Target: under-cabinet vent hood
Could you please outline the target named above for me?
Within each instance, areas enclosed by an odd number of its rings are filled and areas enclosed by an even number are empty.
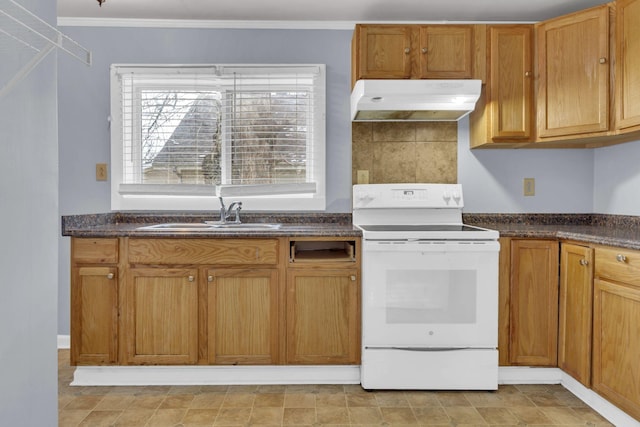
[[[474,109],[481,92],[481,80],[410,80],[357,80],[351,95],[351,115],[352,121],[456,121],[469,114]]]

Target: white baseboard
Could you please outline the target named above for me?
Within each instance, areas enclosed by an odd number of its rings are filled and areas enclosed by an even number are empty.
[[[68,335],[58,335],[57,338],[57,348],[60,349],[70,349],[70,336]]]
[[[124,385],[212,385],[283,384],[360,384],[360,365],[331,366],[143,366],[110,366],[106,367],[88,366],[78,366],[75,371],[72,385],[84,386],[88,385],[101,386]]]

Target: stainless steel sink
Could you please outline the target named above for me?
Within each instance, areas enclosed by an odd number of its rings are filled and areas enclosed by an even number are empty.
[[[213,222],[201,223],[164,223],[138,227],[137,230],[162,231],[172,232],[181,231],[195,232],[202,231],[213,231],[222,229],[255,230],[276,229],[280,228],[281,224],[267,223],[220,223],[211,221]]]

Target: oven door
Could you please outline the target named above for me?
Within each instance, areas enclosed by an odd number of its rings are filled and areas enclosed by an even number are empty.
[[[362,295],[363,299],[363,347],[368,348],[396,348],[441,350],[459,348],[496,348],[498,323],[498,265],[499,245],[498,241],[478,241],[364,240],[363,245]]]

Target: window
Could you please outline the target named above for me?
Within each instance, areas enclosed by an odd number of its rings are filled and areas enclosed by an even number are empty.
[[[111,70],[111,131],[112,209],[169,209],[173,210],[194,209],[210,210],[218,208],[217,196],[238,197],[247,210],[324,210],[325,204],[325,65],[252,65],[146,66],[112,65]]]

